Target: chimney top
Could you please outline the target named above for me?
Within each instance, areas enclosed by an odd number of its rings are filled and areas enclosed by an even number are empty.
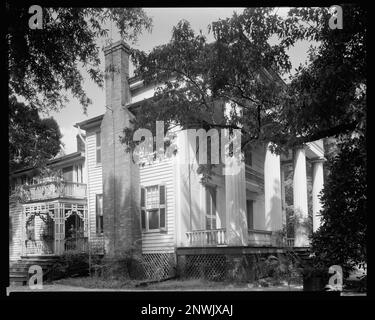
[[[123,50],[129,54],[130,52],[130,46],[123,41],[124,40],[120,40],[118,41],[113,43],[107,46],[103,49],[105,55],[107,55],[115,51],[119,50]]]

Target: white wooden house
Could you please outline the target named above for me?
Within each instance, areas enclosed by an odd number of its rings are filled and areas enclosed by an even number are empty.
[[[308,217],[308,202],[306,162],[310,162],[313,167],[312,183],[313,227],[315,231],[319,226],[319,212],[321,207],[318,195],[323,186],[323,172],[324,150],[322,141],[316,141],[290,153],[288,157],[272,154],[267,145],[257,146],[247,156],[238,174],[224,176],[219,168],[208,184],[202,184],[197,171],[196,155],[184,132],[178,133],[176,139],[177,153],[171,157],[142,166],[135,164],[132,160],[132,154],[127,152],[119,137],[137,114],[140,101],[153,97],[154,87],[146,87],[140,78],[129,78],[129,47],[121,40],[105,49],[105,70],[113,70],[106,75],[106,112],[102,115],[74,125],[85,133],[85,154],[81,156],[84,177],[82,182],[88,185],[84,196],[81,203],[84,207],[84,232],[90,244],[99,248],[103,242],[105,253],[113,256],[136,246],[143,254],[162,257],[189,254],[218,254],[231,251],[237,254],[249,252],[255,248],[278,248],[284,246],[305,247],[309,245],[307,229],[302,225],[296,227],[295,237],[291,239],[277,237],[285,222],[284,165],[293,165],[293,190],[294,208],[303,219]],[[59,227],[66,228],[67,215],[65,211],[59,215],[54,214],[55,228],[55,254],[62,253],[66,231],[56,232]],[[24,241],[26,229],[23,221],[22,227],[13,233],[11,258],[20,258],[20,249],[16,247],[17,239]],[[42,209],[36,205],[33,212]],[[24,208],[31,208],[29,204],[23,204]],[[60,199],[53,203],[61,203]]]

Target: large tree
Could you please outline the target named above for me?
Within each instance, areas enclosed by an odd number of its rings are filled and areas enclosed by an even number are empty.
[[[287,18],[278,17],[271,8],[251,8],[224,20],[213,22],[210,28],[216,40],[209,44],[203,35],[194,33],[187,21],[181,21],[173,30],[170,42],[155,48],[149,54],[134,50],[133,55],[138,67],[135,71],[148,83],[156,83],[160,86],[153,99],[144,103],[133,128],[149,126],[150,120],[164,120],[167,127],[176,123],[184,127],[222,128],[241,129],[243,148],[249,142],[273,141],[278,149],[294,147],[303,143],[360,129],[365,119],[366,69],[365,39],[366,35],[366,17],[363,8],[343,5],[345,29],[330,30],[328,23],[331,16],[327,8],[304,8],[291,10]],[[299,40],[315,40],[319,46],[310,53],[307,65],[299,67],[288,85],[279,77],[289,73],[292,65],[286,51]],[[214,102],[219,100],[230,102],[232,107],[230,115],[223,118],[212,116],[217,112]],[[128,143],[132,137],[128,130],[123,140]],[[240,106],[243,112],[237,111]]]
[[[103,86],[103,74],[100,69],[100,49],[97,44],[98,38],[105,38],[109,40],[110,32],[118,30],[122,38],[128,41],[136,41],[142,30],[151,28],[151,20],[141,8],[42,8],[43,18],[42,29],[30,29],[28,20],[33,16],[29,12],[29,6],[18,4],[14,2],[6,2],[6,13],[8,24],[6,35],[8,50],[9,92],[9,104],[10,112],[9,123],[10,159],[10,170],[24,166],[42,166],[45,160],[56,155],[59,150],[61,136],[55,121],[51,119],[40,120],[38,113],[61,109],[68,100],[66,95],[70,92],[74,98],[78,99],[85,112],[91,101],[83,88],[83,70],[87,71],[93,81],[99,86]],[[17,103],[22,100],[26,103]]]
[[[91,102],[82,87],[83,77],[80,67],[87,71],[94,82],[100,86],[103,86],[103,75],[100,69],[99,48],[97,44],[98,37],[110,37],[110,28],[113,27],[113,32],[118,30],[122,38],[128,41],[135,41],[142,30],[151,28],[151,20],[141,8],[43,8],[43,22],[42,29],[29,29],[29,20],[32,15],[28,13],[28,7],[14,5],[10,1],[5,8],[9,23],[6,35],[8,50],[9,86],[10,94],[20,96],[40,110],[58,109],[66,103],[66,94],[69,90],[74,97],[78,99],[85,109]]]
[[[367,164],[366,143],[365,136],[355,135],[351,137],[342,138],[338,145],[338,152],[328,160],[328,165],[330,172],[326,181],[322,195],[323,210],[321,211],[322,221],[322,225],[312,238],[312,249],[315,253],[317,257],[317,261],[328,267],[334,264],[349,268],[355,265],[365,265],[367,261],[367,184],[366,176],[367,172]]]
[[[61,138],[62,137],[57,122],[52,118],[47,118],[41,119],[36,108],[16,101],[15,97],[11,97],[9,103],[10,103],[9,114],[9,172],[25,167],[34,167],[38,165],[45,164],[48,160],[57,155],[60,150]]]

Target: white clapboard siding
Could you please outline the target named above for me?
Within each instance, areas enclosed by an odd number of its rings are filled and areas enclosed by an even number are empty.
[[[9,261],[19,260],[21,256],[22,242],[22,205],[15,201],[9,201],[9,216],[10,220],[9,231],[10,232],[9,237]]]
[[[141,167],[140,172],[140,186],[148,186],[161,184],[165,184],[166,188],[166,204],[167,228],[166,232],[152,232],[148,233],[144,232],[142,234],[142,253],[173,252],[175,247],[175,195],[174,184],[173,161],[174,159],[170,158],[154,164]]]
[[[96,131],[86,131],[86,156],[88,175],[88,213],[89,217],[90,237],[90,242],[95,242],[101,236],[96,233],[96,194],[102,194],[103,190],[102,185],[103,185],[102,174],[102,166],[96,164]],[[99,128],[96,129],[99,130]]]

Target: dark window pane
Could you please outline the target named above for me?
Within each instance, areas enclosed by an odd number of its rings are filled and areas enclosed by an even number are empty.
[[[97,163],[101,163],[101,149],[97,149],[96,152],[96,161]]]
[[[145,207],[145,189],[143,188],[141,188],[141,207]]]
[[[161,208],[160,211],[160,228],[165,228],[166,226],[166,221],[165,208]]]
[[[141,227],[142,229],[146,229],[146,214],[144,210],[141,210]]]
[[[248,229],[252,229],[254,228],[253,221],[253,200],[247,200],[247,217]]]
[[[206,216],[206,228],[205,226],[206,230],[210,230],[211,228],[211,217],[210,216]]]
[[[99,233],[103,233],[103,195],[101,194],[97,194],[96,197],[96,220],[97,232]]]
[[[99,147],[101,146],[101,136],[100,132],[97,132],[96,135],[96,146]]]
[[[148,218],[149,226],[149,230],[155,229],[159,229],[159,214],[158,210],[151,210],[149,211],[148,212]]]
[[[160,185],[159,190],[160,188],[160,199],[159,201],[160,205],[164,205],[165,203],[165,187],[164,185]]]
[[[73,166],[69,166],[71,167],[66,167],[62,169],[63,177],[64,181],[73,181]]]
[[[102,214],[100,217],[99,215],[99,219],[100,227],[99,226],[100,233],[103,233],[104,229],[103,218]]]
[[[207,188],[206,191],[206,213],[207,215],[211,215],[211,196],[210,191],[209,189],[211,188]]]

